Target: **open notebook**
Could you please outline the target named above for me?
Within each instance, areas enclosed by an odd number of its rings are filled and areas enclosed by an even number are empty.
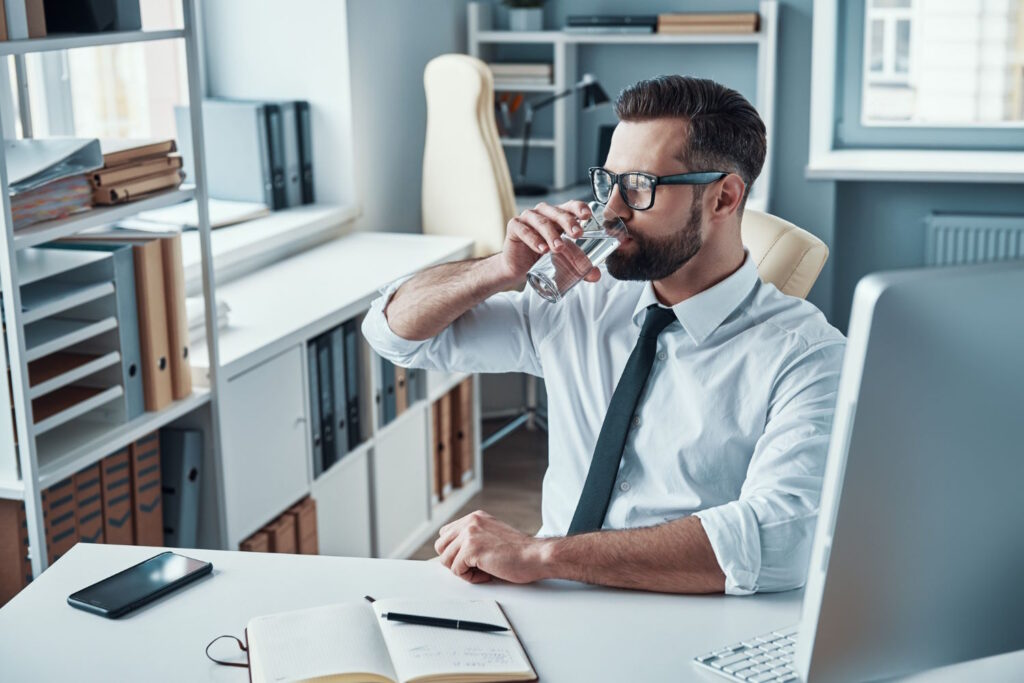
[[[532,681],[538,678],[524,650],[500,606],[494,601],[453,601],[393,599],[366,603],[346,603],[257,617],[248,622],[246,629],[251,680],[255,683],[288,681],[347,682],[377,681],[391,683],[431,682],[484,683],[506,681]],[[388,611],[485,622],[510,627],[507,632],[474,632],[388,621],[379,616]]]

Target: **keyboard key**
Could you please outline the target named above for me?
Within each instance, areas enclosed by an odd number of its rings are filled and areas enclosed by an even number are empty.
[[[798,676],[794,673],[793,673],[780,676],[775,679],[775,683],[791,683],[798,680]]]
[[[775,676],[769,672],[765,672],[751,678],[750,681],[753,683],[765,683],[774,680]]]
[[[717,654],[713,652],[712,653],[708,653],[704,655],[699,656],[695,658],[697,662],[704,663],[708,663],[709,661],[717,658]]]
[[[748,659],[747,655],[744,653],[737,653],[724,657],[719,657],[711,661],[710,664],[712,667],[720,669],[727,665],[734,664],[740,661],[744,661]]]
[[[747,668],[745,669],[741,669],[737,671],[733,672],[733,676],[735,676],[746,681],[750,676],[757,675],[753,668]]]
[[[735,673],[738,671],[742,671],[745,669],[750,668],[749,660],[741,660],[741,661],[722,667],[722,671],[726,673]]]

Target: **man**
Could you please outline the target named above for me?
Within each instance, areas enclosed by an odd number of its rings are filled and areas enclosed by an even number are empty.
[[[561,234],[579,235],[578,219],[590,215],[584,203],[541,204],[509,222],[502,252],[489,257],[437,266],[386,288],[364,321],[363,334],[381,355],[400,365],[466,372],[527,372],[544,377],[548,393],[549,465],[543,484],[543,528],[532,538],[479,510],[441,528],[435,547],[446,567],[471,583],[497,578],[522,583],[548,578],[564,578],[611,586],[669,592],[743,594],[800,587],[805,580],[845,339],[812,305],[762,283],[739,238],[744,203],[765,159],[765,127],[753,107],[739,94],[712,81],[671,76],[642,81],[622,91],[616,103],[617,125],[604,168],[591,170],[594,195],[625,221],[629,234],[606,262],[606,273],[594,268],[563,302],[550,304],[524,285],[526,272],[545,252],[565,249]]]

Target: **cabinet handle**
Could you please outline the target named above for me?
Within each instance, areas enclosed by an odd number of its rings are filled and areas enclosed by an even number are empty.
[[[300,424],[305,424],[307,420],[304,416],[300,416],[295,419],[294,425],[297,426],[302,425]]]

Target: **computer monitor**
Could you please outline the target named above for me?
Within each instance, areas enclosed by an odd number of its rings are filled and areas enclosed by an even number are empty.
[[[872,680],[1024,648],[1024,335],[1024,261],[992,265],[900,271],[866,276],[856,288],[816,531],[796,645],[794,669],[806,681]]]

